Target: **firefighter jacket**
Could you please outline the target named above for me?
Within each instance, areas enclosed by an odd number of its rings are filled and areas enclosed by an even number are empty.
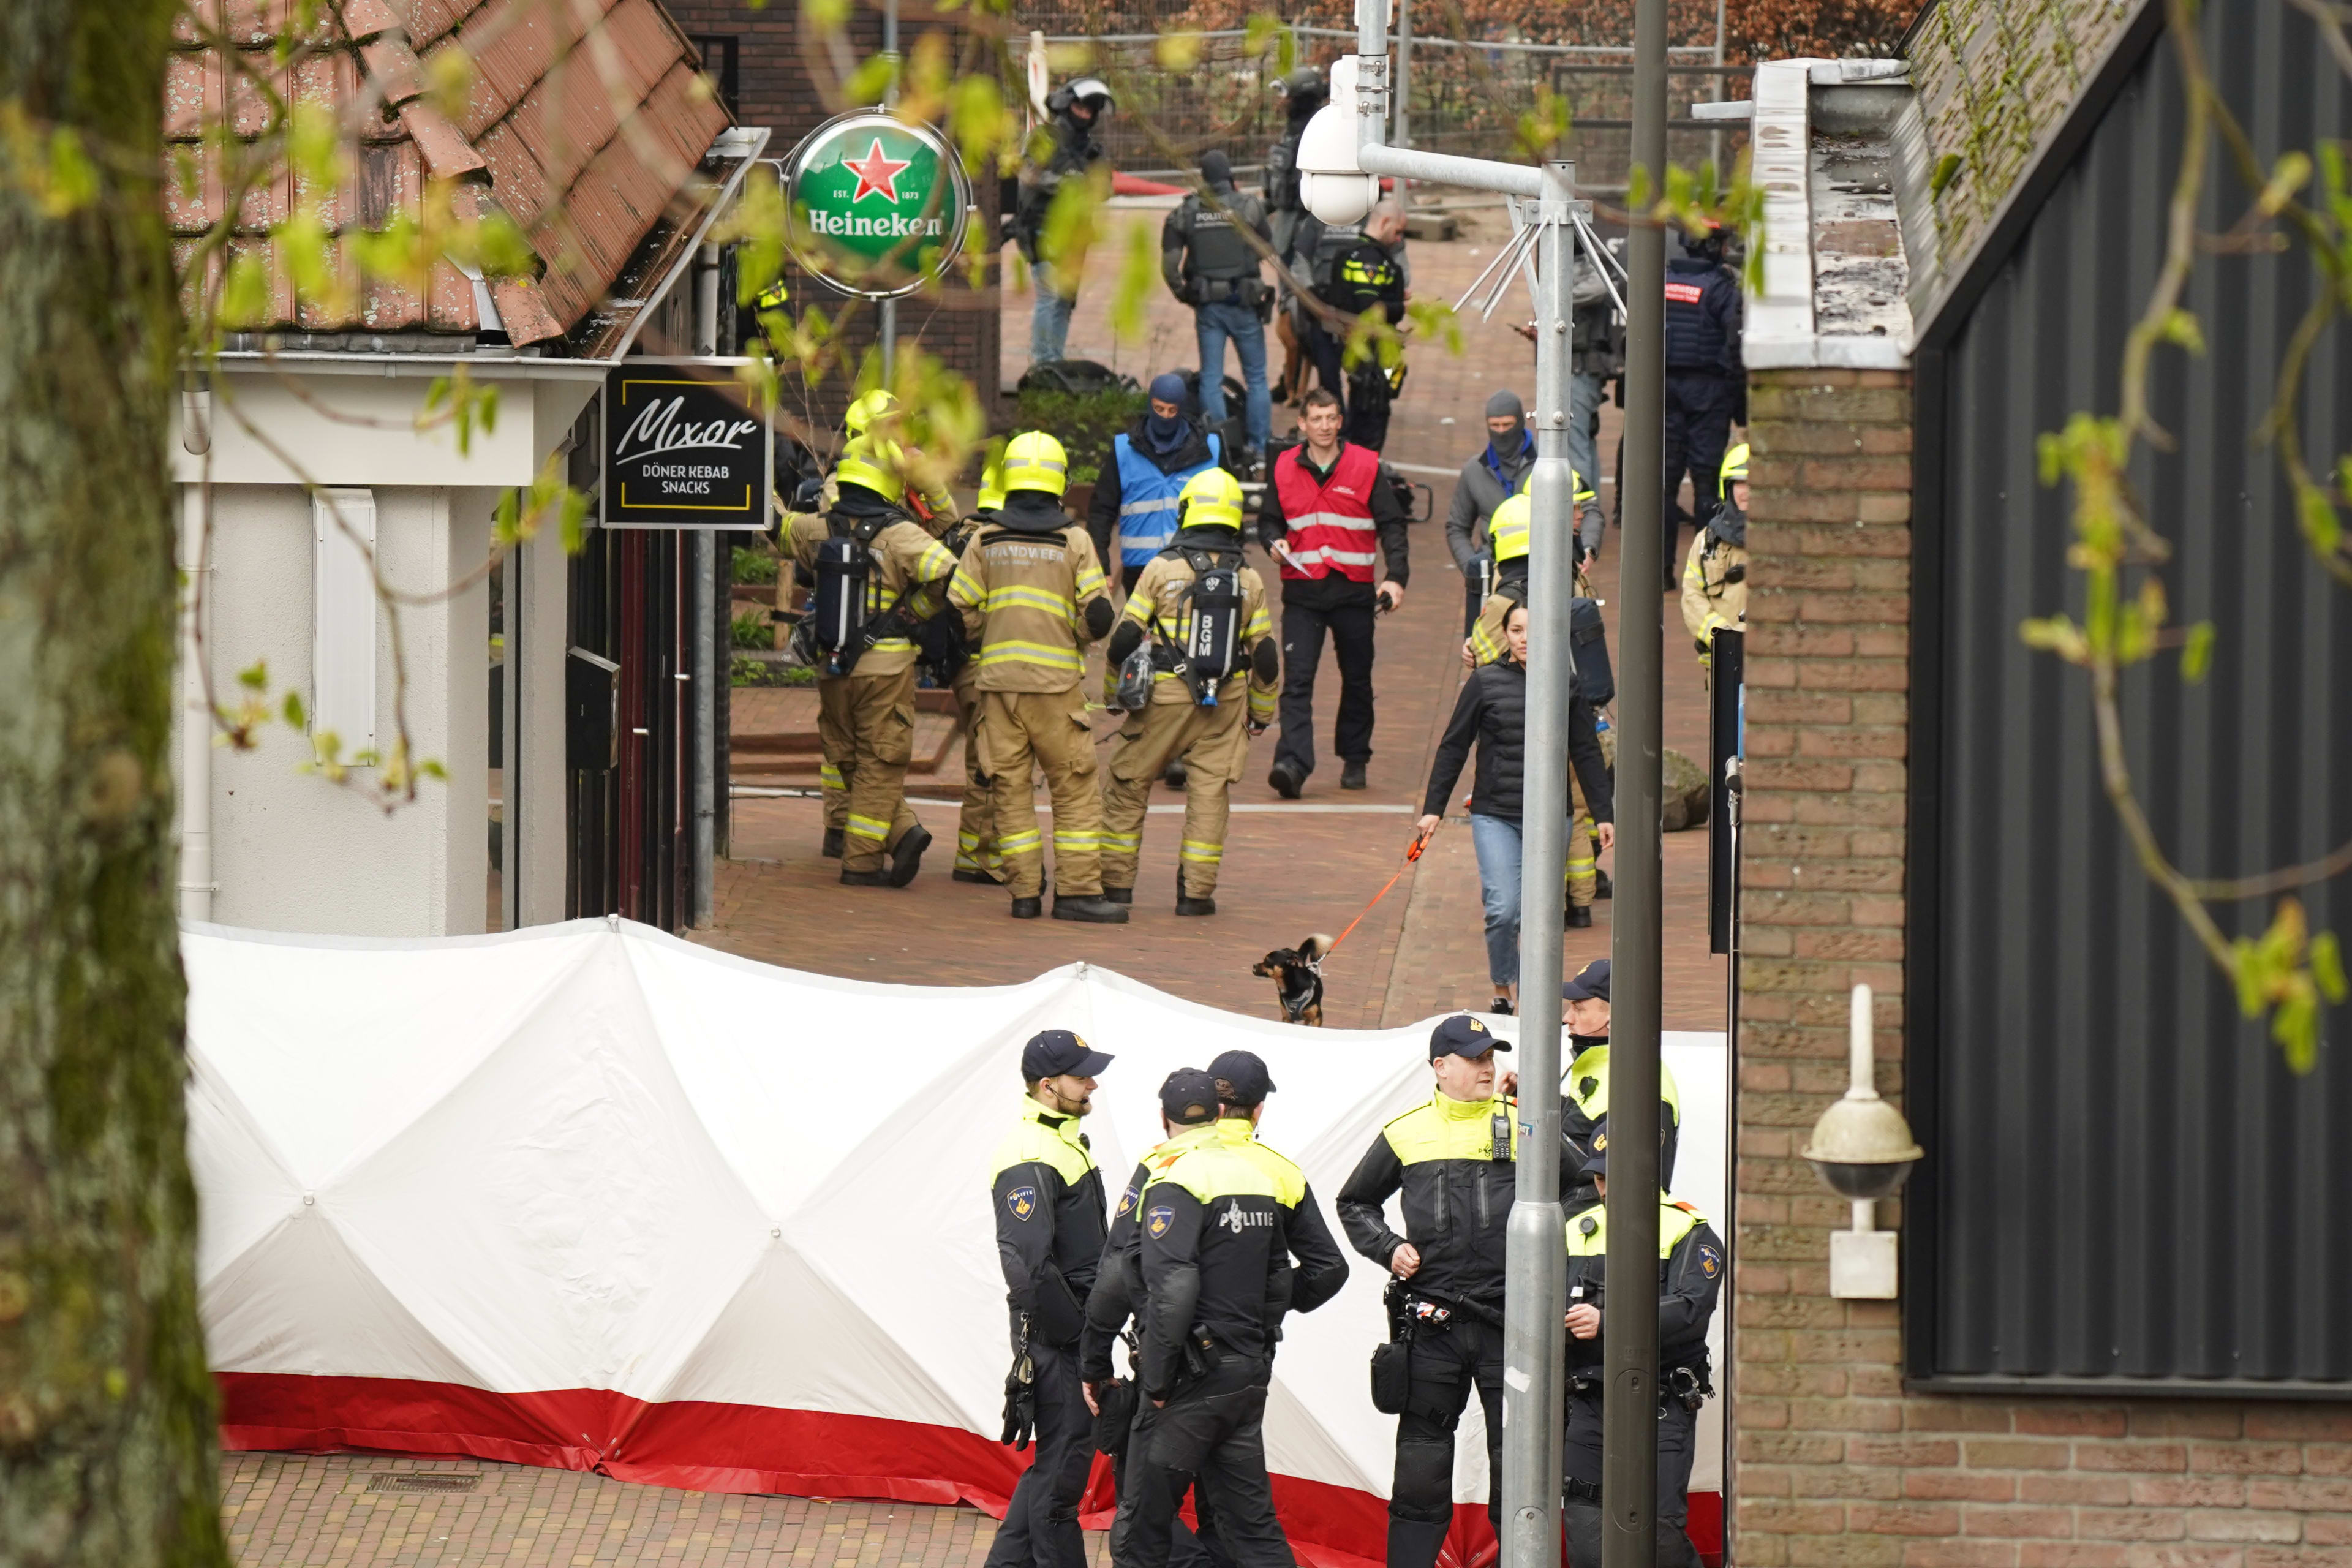
[[[1706,1332],[1718,1299],[1725,1266],[1722,1243],[1706,1220],[1686,1203],[1663,1201],[1659,1216],[1659,1366],[1662,1373],[1683,1366],[1704,1372],[1707,1366]],[[1566,1246],[1570,1302],[1592,1301],[1598,1290],[1603,1331],[1591,1339],[1567,1337],[1570,1373],[1580,1387],[1599,1381],[1609,1315],[1628,1303],[1611,1300],[1606,1289],[1606,1205],[1596,1202],[1566,1221]]]
[[[1274,462],[1258,516],[1260,540],[1270,549],[1276,540],[1286,542],[1278,574],[1284,579],[1315,580],[1334,574],[1362,584],[1374,583],[1376,563],[1385,555],[1385,578],[1406,586],[1409,574],[1407,521],[1373,450],[1342,441],[1328,469],[1316,468],[1304,444],[1286,449]]]
[[[1727,497],[1693,542],[1685,565],[1682,581],[1682,616],[1704,664],[1711,660],[1711,637],[1718,628],[1743,629],[1748,563],[1745,543],[1746,519]]]
[[[1234,303],[1255,310],[1264,289],[1259,273],[1260,251],[1249,242],[1249,234],[1271,246],[1271,235],[1265,205],[1259,198],[1226,186],[1213,190],[1214,205],[1199,193],[1188,195],[1164,222],[1160,243],[1162,277],[1172,294],[1187,304]]]
[[[915,630],[918,625],[938,612],[941,589],[956,570],[956,560],[919,524],[894,511],[866,543],[871,564],[866,584],[866,620],[868,627],[904,605],[888,634],[877,638],[856,662],[853,673],[858,676],[898,675],[912,666],[916,658]],[[877,517],[838,510],[824,514],[792,514],[786,528],[786,544],[794,562],[804,573],[814,570],[820,546],[829,538],[845,535]]]
[[[1114,618],[1103,573],[1087,531],[1047,499],[1016,491],[992,525],[981,530],[967,547],[948,590],[949,604],[963,616],[968,645],[976,648],[977,689],[983,691],[1055,693],[1076,689],[1084,672],[1083,645],[1108,633]]]
[[[908,494],[910,504],[907,509],[914,520],[935,538],[944,539],[959,521],[953,494],[944,487],[922,491],[909,479]],[[816,510],[820,512],[834,510],[838,502],[839,488],[836,477],[829,473],[825,477],[819,493]]]
[[[1103,563],[1140,567],[1167,544],[1178,527],[1179,501],[1184,486],[1194,477],[1226,461],[1222,437],[1188,420],[1181,442],[1165,455],[1154,451],[1146,437],[1147,415],[1113,439],[1109,455],[1101,465],[1088,508],[1088,531]]]
[[[1304,1184],[1294,1167],[1280,1174],[1227,1141],[1213,1122],[1187,1128],[1170,1142],[1177,1156],[1158,1173],[1140,1198],[1140,1268],[1148,1304],[1143,1313],[1139,1382],[1146,1395],[1164,1399],[1181,1379],[1189,1361],[1188,1345],[1255,1362],[1271,1356],[1273,1330],[1288,1306],[1290,1286],[1285,1217],[1304,1197]]]
[[[1398,1247],[1410,1240],[1423,1259],[1411,1286],[1499,1310],[1504,1295],[1505,1237],[1515,1192],[1517,1143],[1516,1100],[1501,1098],[1463,1102],[1436,1092],[1429,1101],[1388,1122],[1337,1196],[1337,1212],[1349,1241],[1360,1254],[1386,1268]],[[1389,1197],[1400,1194],[1405,1229],[1402,1236],[1389,1226],[1383,1210]]]
[[[1082,1304],[1094,1284],[1107,1234],[1103,1183],[1076,1118],[1055,1116],[1033,1098],[1024,1100],[1019,1122],[999,1147],[992,1160],[992,1196],[999,1253],[1012,1308],[1031,1316],[1033,1331],[1054,1345],[1076,1345],[1084,1322]]]
[[[1593,1197],[1593,1184],[1581,1174],[1581,1165],[1596,1150],[1606,1146],[1606,1121],[1609,1111],[1610,1049],[1607,1038],[1571,1037],[1574,1055],[1563,1081],[1567,1091],[1562,1109],[1563,1178],[1570,1186],[1570,1202]],[[1671,1185],[1678,1142],[1680,1110],[1678,1088],[1670,1069],[1660,1064],[1661,1105],[1659,1113],[1662,1141],[1659,1160],[1660,1185]]]
[[[1145,567],[1127,602],[1123,616],[1166,655],[1156,658],[1152,703],[1192,703],[1196,698],[1185,680],[1171,665],[1191,639],[1195,614],[1185,594],[1202,569],[1236,568],[1243,601],[1234,668],[1218,685],[1216,698],[1221,705],[1239,700],[1246,680],[1251,721],[1264,726],[1273,719],[1279,689],[1279,660],[1262,578],[1244,563],[1237,535],[1226,529],[1203,528],[1180,531],[1171,547],[1153,557]],[[1113,631],[1111,651],[1114,664],[1125,657],[1140,638],[1124,631]]]

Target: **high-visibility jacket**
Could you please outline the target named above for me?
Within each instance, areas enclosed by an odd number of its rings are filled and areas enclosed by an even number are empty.
[[[1083,1325],[1083,1301],[1093,1284],[1107,1236],[1103,1181],[1075,1117],[1055,1116],[1031,1097],[1024,1100],[1019,1122],[998,1148],[992,1163],[992,1186],[999,1254],[1012,1308],[1031,1313],[1034,1331],[1051,1343],[1076,1345]]]
[[[1253,1157],[1225,1141],[1213,1121],[1182,1129],[1165,1147],[1178,1156],[1160,1170],[1140,1201],[1140,1272],[1150,1304],[1142,1313],[1139,1378],[1142,1389],[1155,1398],[1164,1397],[1184,1368],[1184,1342],[1203,1337],[1225,1352],[1251,1360],[1269,1354],[1273,1330],[1289,1303],[1286,1217],[1306,1194],[1303,1176]]]
[[[1138,447],[1130,432],[1115,437],[1112,447],[1120,489],[1115,545],[1121,565],[1141,567],[1166,546],[1178,529],[1179,500],[1187,481],[1222,462],[1222,439],[1213,432],[1205,437],[1205,459],[1169,470]]]
[[[1303,446],[1286,450],[1274,465],[1275,489],[1287,529],[1286,550],[1279,573],[1284,579],[1318,579],[1335,573],[1359,584],[1373,583],[1378,558],[1378,542],[1372,510],[1373,488],[1381,482],[1377,453],[1351,443],[1342,447],[1328,475],[1318,482],[1302,461]]]
[[[1580,1044],[1564,1080],[1567,1093],[1562,1110],[1563,1174],[1571,1188],[1571,1196],[1591,1193],[1593,1184],[1581,1173],[1581,1165],[1602,1142],[1610,1107],[1610,1047],[1605,1039],[1591,1044]],[[1660,1065],[1660,1122],[1662,1142],[1659,1157],[1660,1184],[1671,1184],[1677,1152],[1681,1111],[1678,1087],[1670,1068]]]
[[[1660,1267],[1658,1278],[1659,1362],[1662,1372],[1679,1367],[1705,1368],[1708,1360],[1705,1338],[1718,1299],[1726,1265],[1721,1241],[1704,1216],[1685,1203],[1662,1200],[1658,1222]],[[1582,1285],[1587,1301],[1606,1283],[1606,1206],[1598,1203],[1566,1221],[1565,1237],[1571,1306],[1580,1299],[1574,1292]],[[1607,1324],[1614,1311],[1642,1309],[1641,1284],[1626,1286],[1633,1298],[1600,1289],[1602,1333],[1591,1339],[1568,1338],[1569,1365],[1580,1390],[1596,1377],[1601,1365]]]
[[[1106,580],[1086,529],[1056,511],[1036,518],[1025,500],[1016,497],[993,525],[982,529],[967,547],[948,590],[949,604],[964,616],[968,645],[977,648],[978,690],[1050,693],[1074,689],[1084,671],[1083,645],[1108,631],[1114,618],[1106,592]]]
[[[1517,1109],[1514,1100],[1456,1100],[1441,1094],[1387,1123],[1339,1194],[1335,1206],[1349,1240],[1360,1254],[1386,1268],[1398,1246],[1410,1240],[1423,1258],[1413,1281],[1423,1288],[1498,1308],[1503,1299],[1506,1231],[1516,1189]],[[1389,1197],[1400,1194],[1405,1228],[1401,1236],[1388,1223],[1383,1209]]]

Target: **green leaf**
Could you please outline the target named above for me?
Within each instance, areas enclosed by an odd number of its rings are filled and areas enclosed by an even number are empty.
[[[266,263],[260,254],[249,251],[234,257],[224,278],[219,313],[223,324],[233,329],[266,325],[271,313],[271,287]]]
[[[2342,542],[2342,525],[2333,502],[2325,490],[2316,485],[2306,482],[2298,489],[2298,513],[2302,529],[2315,553],[2324,558],[2334,554]]]
[[[257,692],[266,690],[268,681],[266,660],[258,661],[238,673],[236,678],[239,684],[248,689]]]
[[[2309,1074],[2316,1065],[2318,1037],[2318,1012],[2315,1001],[2306,990],[2300,989],[2280,1003],[2273,1014],[2272,1037],[2282,1047],[2289,1068],[2299,1075]]]
[[[882,103],[898,78],[901,61],[889,55],[877,53],[865,60],[850,77],[842,89],[849,101],[859,103]]]
[[[2347,987],[2347,976],[2337,939],[2332,931],[2322,931],[2311,937],[2307,955],[2309,970],[2319,990],[2332,1004],[2342,1005],[2352,993]]]
[[[2232,942],[2233,973],[2242,1016],[2250,1018],[2261,1016],[2267,987],[2260,969],[2254,942],[2241,936]]]
[[[64,217],[89,204],[97,196],[99,185],[98,170],[85,151],[79,132],[61,125],[53,131],[48,142],[47,177],[39,201],[44,216],[53,218]]]
[[[2183,348],[2191,354],[2201,356],[2204,352],[2204,343],[2196,316],[2189,310],[2176,308],[2168,314],[2162,329],[2162,335],[2165,340]]]
[[[2216,637],[2214,626],[2210,621],[2200,621],[2188,627],[2181,656],[2180,670],[2183,679],[2192,684],[2201,683],[2209,671]]]
[[[283,720],[289,728],[299,731],[306,727],[307,716],[304,705],[299,694],[289,690],[285,697],[282,708]]]

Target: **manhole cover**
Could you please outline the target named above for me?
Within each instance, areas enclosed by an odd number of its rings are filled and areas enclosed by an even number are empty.
[[[475,1490],[484,1477],[479,1473],[432,1472],[391,1472],[371,1474],[366,1489],[371,1492],[462,1493]]]

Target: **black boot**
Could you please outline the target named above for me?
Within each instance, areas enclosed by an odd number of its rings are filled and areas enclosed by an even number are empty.
[[[838,875],[841,885],[855,887],[888,887],[893,885],[890,873],[885,869],[856,871],[845,868]]]
[[[957,882],[993,886],[998,884],[998,879],[983,870],[959,867],[951,871],[951,880]]]
[[[1607,870],[1596,870],[1596,900],[1605,900],[1613,898],[1613,884]]]
[[[1594,923],[1591,906],[1570,906],[1566,911],[1565,924],[1569,928],[1574,929],[1590,928]]]
[[[1216,912],[1216,905],[1213,897],[1192,897],[1183,893],[1180,890],[1174,911],[1178,916],[1213,916]]]
[[[1340,788],[1348,790],[1361,790],[1367,787],[1367,763],[1362,761],[1349,761],[1344,763],[1340,784]]]
[[[1187,786],[1188,772],[1185,764],[1181,758],[1170,762],[1162,773],[1162,781],[1170,789],[1181,790]]]
[[[1128,923],[1130,912],[1127,907],[1111,902],[1097,895],[1063,896],[1056,894],[1052,913],[1054,919],[1095,923]]]
[[[836,827],[828,827],[824,831],[821,851],[823,858],[839,859],[845,857],[845,829]]]
[[[1118,888],[1106,885],[1102,889],[1101,898],[1108,902],[1123,906],[1131,905],[1133,891],[1131,888]]]
[[[1027,920],[1039,918],[1043,912],[1043,900],[1041,895],[1024,898],[1018,897],[1012,900],[1011,911],[1013,918]]]
[[[1297,799],[1300,796],[1305,780],[1304,774],[1292,763],[1286,761],[1277,761],[1273,764],[1268,776],[1269,784],[1283,799]]]
[[[918,874],[922,856],[934,840],[928,830],[919,824],[910,828],[889,852],[890,868],[888,879],[890,886],[899,888],[907,887]]]

